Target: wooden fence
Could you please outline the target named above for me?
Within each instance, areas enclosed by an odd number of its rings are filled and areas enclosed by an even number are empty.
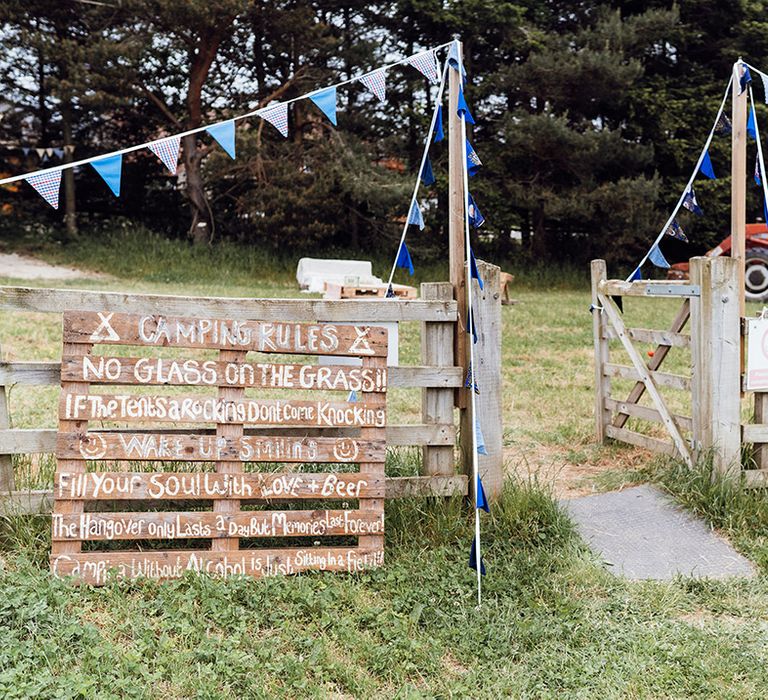
[[[419,446],[422,450],[421,476],[386,478],[386,498],[406,496],[444,496],[467,493],[468,481],[466,473],[458,473],[455,448],[460,437],[457,424],[467,421],[465,408],[460,418],[454,414],[454,394],[465,382],[465,362],[454,362],[454,339],[456,331],[465,332],[463,321],[458,316],[453,287],[447,283],[422,284],[420,300],[337,300],[202,298],[57,289],[0,287],[0,312],[34,312],[60,315],[66,310],[114,312],[221,318],[241,318],[286,322],[340,322],[374,325],[378,322],[416,321],[421,323],[421,365],[389,367],[389,388],[422,388],[420,424],[387,424],[386,441],[388,446]],[[8,398],[9,387],[61,384],[61,361],[36,362],[15,360],[0,362],[0,512],[28,513],[51,512],[51,490],[19,491],[15,484],[11,455],[54,453],[57,430],[45,428],[14,429]],[[501,301],[498,268],[478,261],[487,288],[477,298],[478,357],[486,358],[479,371],[484,391],[483,428],[488,455],[481,456],[480,467],[488,495],[498,493],[503,481],[500,350],[501,346]],[[265,429],[246,429],[246,434],[261,434]],[[339,429],[339,435],[354,434],[352,429]]]

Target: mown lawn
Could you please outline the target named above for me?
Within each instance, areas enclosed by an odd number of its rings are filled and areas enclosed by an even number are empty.
[[[591,324],[587,283],[542,288],[522,282],[514,292],[520,303],[504,309],[505,439],[511,477],[506,492],[483,520],[486,565],[484,605],[476,610],[473,572],[466,564],[472,533],[471,517],[459,502],[399,501],[387,505],[386,566],[360,575],[311,574],[285,579],[220,581],[194,576],[172,583],[115,583],[96,589],[51,579],[47,572],[50,521],[45,518],[6,518],[0,527],[0,698],[258,698],[262,697],[463,698],[760,698],[768,696],[768,506],[762,494],[745,494],[735,485],[709,483],[701,470],[691,473],[630,448],[592,444]],[[653,480],[716,526],[756,563],[760,576],[750,581],[627,582],[606,572],[578,539],[553,496]],[[288,267],[260,275],[257,261],[217,252],[205,262],[184,249],[146,243],[110,256],[107,244],[84,262],[120,277],[70,286],[174,293],[288,296],[296,292]],[[60,337],[56,322],[42,315],[4,314],[0,319],[0,343],[5,357],[55,358]],[[53,424],[55,391],[32,398],[13,390],[11,401],[17,425]],[[662,328],[675,311],[671,302],[665,308],[633,306],[626,311],[634,324]],[[49,478],[51,466],[17,461],[19,481],[37,486]],[[418,416],[407,391],[392,397],[392,409],[402,421]],[[405,450],[394,456],[388,468],[404,473],[414,468],[414,454]],[[404,328],[403,357],[416,360],[417,328]],[[670,372],[684,369],[685,356],[671,362]],[[58,251],[57,259],[71,263],[71,253]]]

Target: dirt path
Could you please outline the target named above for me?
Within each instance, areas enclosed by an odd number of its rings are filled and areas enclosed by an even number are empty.
[[[34,280],[42,279],[51,280],[96,279],[102,279],[107,276],[96,273],[88,272],[65,266],[52,265],[33,258],[12,253],[0,253],[0,277],[5,277],[17,279]]]

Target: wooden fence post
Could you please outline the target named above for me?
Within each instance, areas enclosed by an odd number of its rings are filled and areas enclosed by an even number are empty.
[[[729,257],[701,258],[691,260],[695,280],[700,280],[700,322],[691,328],[691,339],[695,349],[694,357],[700,359],[699,378],[695,385],[699,395],[693,397],[694,413],[701,432],[701,448],[713,450],[714,471],[722,475],[737,476],[741,467],[741,419],[740,415],[741,369],[739,261]]]
[[[480,391],[476,402],[479,421],[488,455],[479,455],[479,470],[486,495],[490,498],[499,494],[504,483],[502,388],[501,354],[502,332],[500,267],[478,260],[478,271],[484,282],[484,291],[475,283],[473,298],[475,327],[478,335],[478,342],[474,345],[475,365],[473,375]],[[461,412],[460,440],[462,451],[462,461],[464,472],[472,477],[472,441],[473,421],[471,403],[467,400],[467,409]],[[470,477],[470,494],[474,494],[474,486]]]
[[[422,325],[421,342],[421,352],[422,364],[429,366],[454,367],[454,334],[455,324],[451,322],[437,322],[423,321]],[[453,424],[454,388],[422,388],[422,421],[426,424]],[[433,446],[425,445],[422,449],[422,474],[427,476],[456,474],[456,467],[453,445]],[[437,300],[444,301],[453,299],[453,285],[449,282],[421,283],[421,300]]]
[[[11,455],[0,453],[0,494],[9,493],[15,490],[15,481]],[[10,418],[10,409],[8,397],[8,388],[4,385],[0,385],[0,430],[8,429],[11,427]],[[0,363],[2,360],[2,348],[0,345]],[[0,446],[1,451],[3,446]]]
[[[605,260],[598,259],[591,261],[591,294],[594,354],[595,382],[595,410],[596,438],[598,443],[605,443],[606,429],[611,420],[611,413],[606,406],[606,402],[610,394],[610,378],[605,375],[604,366],[609,360],[609,348],[608,339],[604,337],[605,324],[604,317],[600,310],[600,303],[598,299],[598,285],[607,278],[607,269]]]

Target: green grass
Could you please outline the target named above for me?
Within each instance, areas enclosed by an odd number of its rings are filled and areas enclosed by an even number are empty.
[[[692,471],[625,446],[593,444],[590,294],[579,270],[561,274],[535,272],[517,281],[512,294],[520,303],[503,309],[505,458],[511,476],[504,494],[482,520],[486,575],[483,608],[476,609],[473,571],[466,566],[473,522],[460,501],[408,500],[387,503],[386,566],[358,575],[312,574],[283,579],[222,581],[192,576],[176,582],[117,582],[97,589],[52,579],[47,572],[51,520],[45,517],[7,517],[0,522],[0,697],[5,698],[439,698],[755,698],[768,696],[768,502],[761,492],[746,492],[735,483],[709,480],[706,463]],[[563,494],[615,488],[645,481],[655,482],[729,538],[755,562],[760,575],[755,580],[630,582],[611,576],[581,543],[556,501]],[[236,296],[294,296],[293,261],[272,260],[230,245],[199,250],[139,233],[113,232],[98,241],[85,239],[65,248],[44,240],[39,249],[48,259],[77,264],[115,276],[67,286],[180,294],[224,294]],[[57,358],[61,333],[56,319],[43,314],[0,315],[0,336],[4,357],[29,360]],[[55,425],[56,388],[18,391],[11,390],[11,411],[17,426]],[[662,329],[677,309],[672,301],[629,300],[625,315],[630,325]],[[21,486],[49,485],[54,464],[50,459],[17,458],[14,467]],[[398,421],[419,421],[418,392],[401,390],[389,395],[390,409]],[[390,455],[386,470],[393,475],[417,472],[419,451],[401,448]],[[401,358],[411,364],[418,359],[418,324],[405,324],[401,331]],[[688,357],[670,354],[668,371],[684,372]],[[685,411],[685,396],[672,394],[675,410]]]

